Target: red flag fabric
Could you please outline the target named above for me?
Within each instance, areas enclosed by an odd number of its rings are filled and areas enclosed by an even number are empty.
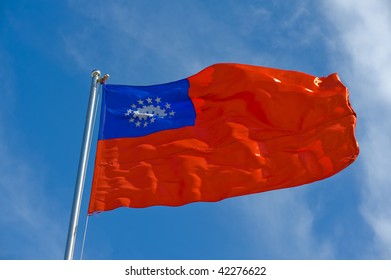
[[[222,63],[213,65],[186,79],[162,85],[142,87],[109,85],[104,85],[100,129],[88,214],[110,210],[120,207],[146,207],[156,205],[178,206],[194,202],[212,202],[231,197],[302,185],[326,178],[342,170],[355,160],[360,150],[354,135],[356,116],[349,102],[347,89],[335,73],[322,78],[300,72],[239,64]]]

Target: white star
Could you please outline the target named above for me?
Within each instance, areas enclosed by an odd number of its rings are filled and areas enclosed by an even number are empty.
[[[136,127],[140,127],[141,123],[139,120],[137,123],[136,121]]]
[[[125,116],[129,116],[132,112],[131,108],[130,110],[129,108],[125,114]]]
[[[170,116],[174,116],[175,115],[175,111],[171,111],[169,114]]]
[[[147,127],[148,123],[149,122],[145,122],[143,126],[146,127]]]
[[[132,108],[136,108],[137,106],[134,104],[131,105]]]
[[[128,122],[133,123],[135,119],[133,118],[132,118],[128,120],[130,121]]]
[[[149,104],[152,103],[152,99],[149,97],[146,99]]]
[[[154,123],[155,122],[155,118],[151,118],[150,121],[150,123]]]
[[[155,99],[156,103],[160,103],[161,102],[161,98],[159,97],[158,97]]]
[[[167,103],[166,104],[165,106],[167,109],[171,108],[171,104]]]
[[[139,105],[143,105],[143,103],[144,101],[140,99],[137,101],[139,104]]]

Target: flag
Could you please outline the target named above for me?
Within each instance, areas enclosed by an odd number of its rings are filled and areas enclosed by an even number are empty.
[[[100,126],[88,214],[124,207],[140,208],[157,205],[178,206],[194,202],[215,202],[226,198],[303,185],[332,176],[346,167],[356,159],[359,149],[354,135],[356,116],[349,102],[347,89],[335,73],[322,78],[300,72],[231,63],[223,63],[213,65],[186,79],[164,84],[148,86],[103,85]]]

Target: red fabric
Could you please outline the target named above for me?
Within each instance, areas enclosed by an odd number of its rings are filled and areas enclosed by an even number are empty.
[[[88,213],[100,212],[122,207],[145,207],[155,205],[177,206],[199,201],[217,201],[231,197],[306,184],[329,177],[343,169],[356,159],[359,149],[354,134],[356,116],[349,103],[347,90],[335,73],[322,79],[304,73],[238,64],[215,64],[188,78],[190,84],[189,93],[196,110],[196,125],[172,130],[165,130],[142,137],[102,140],[98,141],[93,182]]]

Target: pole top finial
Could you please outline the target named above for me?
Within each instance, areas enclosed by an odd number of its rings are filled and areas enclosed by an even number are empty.
[[[96,69],[92,71],[91,76],[94,77],[98,77],[99,78],[101,74],[99,70]]]

